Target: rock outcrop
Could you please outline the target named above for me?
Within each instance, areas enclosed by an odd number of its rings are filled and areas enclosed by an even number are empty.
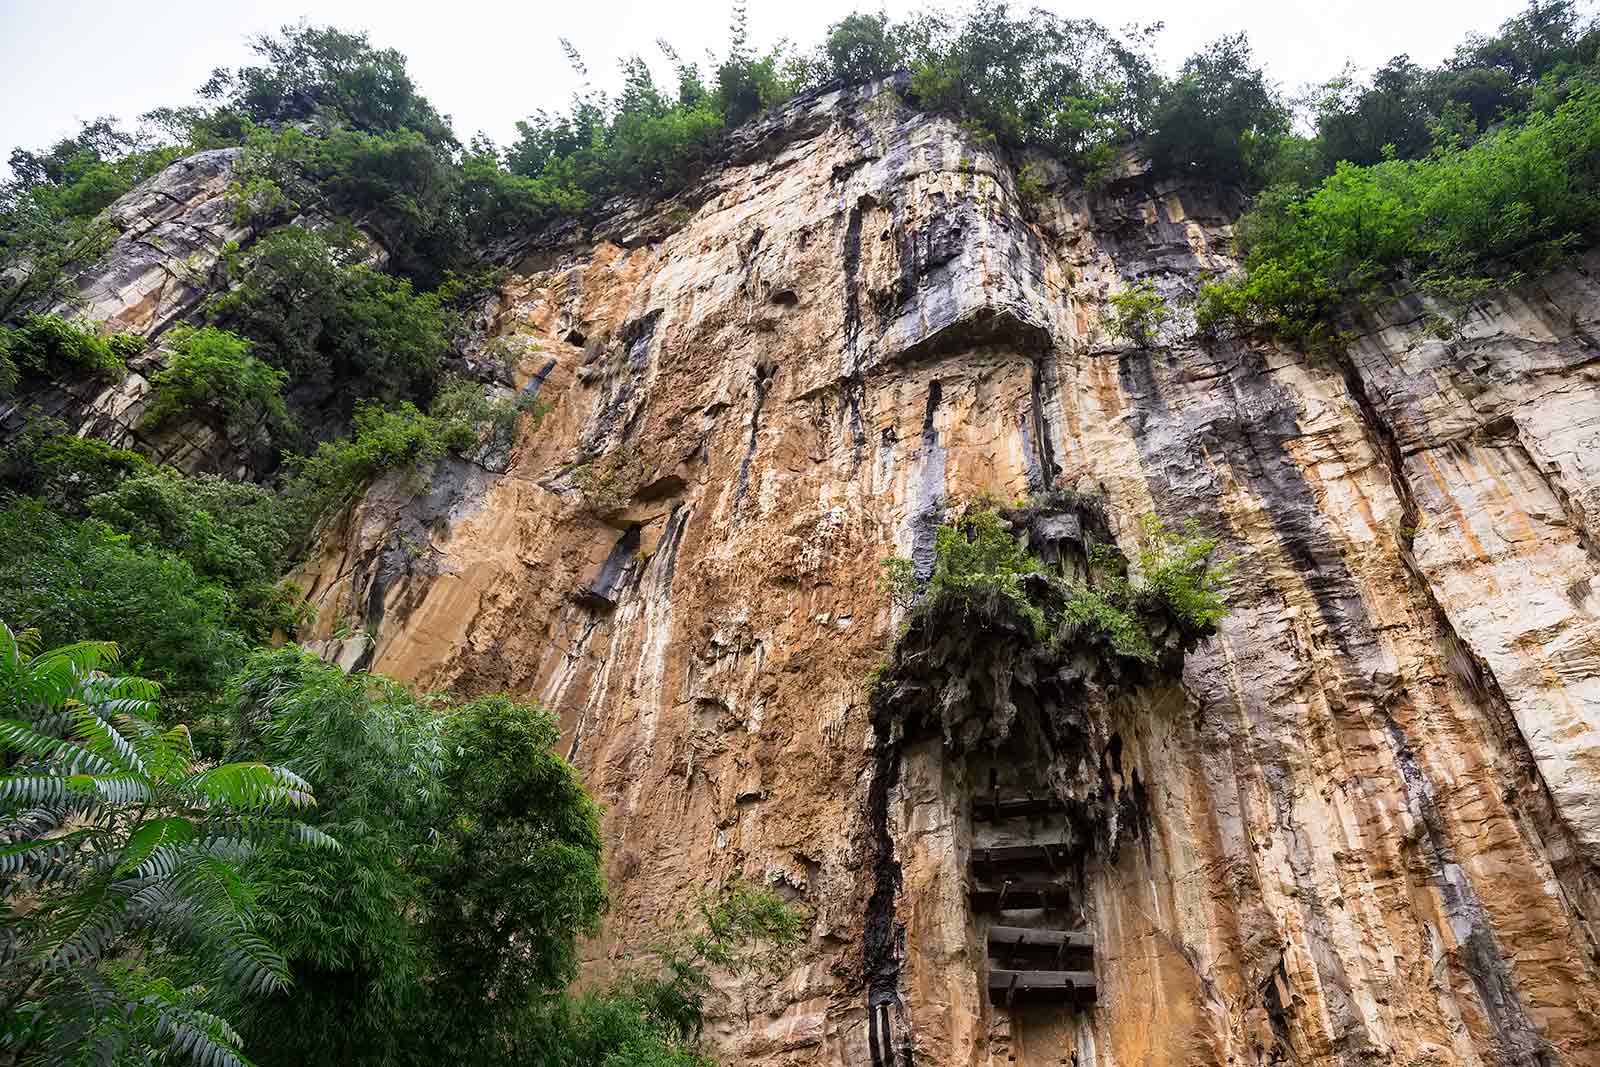
[[[1593,588],[1600,503],[1599,258],[1478,303],[1451,326],[1414,298],[1361,318],[1342,352],[1316,353],[1254,339],[1198,340],[1176,326],[1154,346],[1113,345],[1099,326],[1109,293],[1146,280],[1173,298],[1226,268],[1237,203],[1206,186],[1127,175],[1089,192],[1048,171],[1045,195],[1023,200],[1010,165],[951,121],[912,112],[881,87],[812,95],[741,131],[729,161],[675,201],[619,212],[605,225],[526,255],[486,310],[484,332],[524,346],[518,384],[550,405],[536,428],[527,423],[504,470],[446,463],[423,492],[395,474],[331,527],[299,578],[318,608],[317,643],[329,656],[431,685],[532,695],[560,712],[568,754],[603,804],[613,907],[585,965],[599,976],[711,882],[736,875],[786,893],[811,916],[809,941],[786,975],[722,981],[706,1032],[728,1064],[793,1065],[1597,1064],[1600,1051],[1600,596]],[[1131,549],[1142,513],[1197,522],[1238,560],[1220,633],[1189,654],[1180,681],[1150,681],[1106,704],[1094,735],[1099,802],[1128,814],[1116,842],[1085,862],[1078,916],[1095,938],[1096,1005],[1007,1007],[990,1002],[968,892],[975,771],[934,736],[908,745],[890,770],[875,742],[864,681],[897,632],[877,561],[893,552],[926,561],[945,508],[987,492],[1006,499],[1056,488],[1104,493],[1112,533]],[[868,943],[893,956],[893,973],[869,967]],[[1013,745],[990,760],[1018,766],[1030,753]]]
[[[250,226],[239,221],[229,194],[240,149],[228,148],[200,152],[175,162],[113,203],[104,214],[116,234],[104,254],[76,279],[78,296],[46,311],[99,323],[111,331],[153,338],[191,312],[216,287],[216,268],[227,246],[254,236]],[[0,443],[17,435],[28,418],[58,417],[82,435],[102,438],[119,447],[136,448],[156,460],[189,472],[240,473],[248,467],[249,453],[240,451],[216,428],[192,422],[155,432],[140,424],[149,402],[149,375],[163,366],[163,357],[153,350],[131,360],[129,373],[112,383],[98,379],[36,383],[0,408]]]

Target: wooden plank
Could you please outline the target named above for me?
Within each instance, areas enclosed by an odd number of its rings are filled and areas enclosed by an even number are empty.
[[[1082,1003],[1094,1003],[1097,998],[1094,972],[1090,971],[1044,971],[1014,970],[995,968],[988,972],[988,988],[992,1002],[1003,1007],[1013,997],[1044,998],[1066,1000]]]
[[[978,821],[993,821],[1042,815],[1064,811],[1066,805],[1054,796],[1020,796],[1002,797],[980,794],[973,798],[973,818]]]
[[[1054,871],[1065,871],[1069,866],[1071,851],[1069,844],[1058,842],[1046,842],[973,849],[972,864],[975,870],[994,872]]]
[[[1065,947],[1067,951],[1081,950],[1094,951],[1094,935],[1084,931],[1069,931],[993,925],[989,927],[987,934],[989,943],[992,947],[998,944],[1009,948],[1020,943],[1023,947],[1046,949],[1053,951]]]
[[[1072,897],[1067,887],[1051,881],[1036,879],[1008,879],[999,884],[974,884],[970,892],[970,900],[974,910],[983,911],[1053,907],[1069,907]]]

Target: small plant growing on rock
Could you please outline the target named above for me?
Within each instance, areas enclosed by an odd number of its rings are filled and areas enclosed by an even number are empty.
[[[1019,168],[1016,173],[1016,189],[1020,200],[1030,212],[1035,211],[1042,205],[1047,189],[1044,173],[1035,164],[1030,162]]]
[[[594,515],[612,514],[625,508],[629,503],[643,476],[642,459],[634,448],[626,446],[595,460],[582,464],[573,470],[570,481],[583,495],[585,508]]]
[[[913,561],[904,557],[891,556],[884,558],[881,562],[883,572],[882,581],[892,603],[896,608],[908,609],[914,605],[919,591]]]
[[[1112,309],[1104,322],[1110,337],[1143,347],[1154,344],[1161,329],[1173,316],[1173,310],[1150,282],[1144,282],[1112,295],[1107,299]]]

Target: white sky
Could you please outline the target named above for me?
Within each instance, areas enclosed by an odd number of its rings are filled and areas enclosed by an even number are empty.
[[[0,162],[17,146],[37,148],[76,130],[79,122],[109,113],[129,120],[154,107],[187,103],[213,67],[246,62],[245,37],[302,19],[367,31],[375,44],[397,48],[408,57],[411,74],[464,140],[481,129],[503,145],[514,137],[514,122],[539,108],[563,106],[577,82],[559,48],[558,37],[567,36],[581,51],[596,82],[609,88],[618,57],[638,51],[655,65],[657,37],[666,37],[686,59],[726,45],[728,0],[516,0],[503,4],[464,0],[411,3],[404,0],[202,0],[0,0]],[[1487,32],[1524,7],[1523,0],[1128,0],[1119,5],[1073,0],[1043,0],[1042,6],[1065,16],[1089,16],[1111,25],[1163,20],[1159,53],[1168,69],[1217,35],[1244,29],[1272,77],[1289,90],[1331,76],[1348,60],[1369,69],[1402,52],[1423,63],[1438,62],[1470,31]],[[748,0],[749,22],[754,42],[764,47],[784,35],[808,47],[820,39],[827,25],[855,9],[875,10],[878,0]],[[883,7],[896,16],[930,5],[914,0],[885,0]]]

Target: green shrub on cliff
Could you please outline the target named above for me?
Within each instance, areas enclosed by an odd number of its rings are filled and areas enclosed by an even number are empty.
[[[1110,312],[1105,323],[1107,331],[1112,338],[1143,346],[1154,344],[1161,329],[1173,316],[1172,308],[1150,282],[1144,282],[1111,294],[1108,298]]]
[[[228,264],[233,287],[207,301],[206,314],[215,324],[254,341],[254,357],[288,373],[291,382],[311,382],[347,388],[356,396],[391,402],[427,396],[456,324],[435,293],[417,293],[410,282],[375,270],[362,261],[370,252],[357,233],[347,229],[321,233],[292,226],[274,231]]]
[[[1014,616],[1040,645],[1102,640],[1116,655],[1153,666],[1160,659],[1150,628],[1176,628],[1185,643],[1213,633],[1226,612],[1220,589],[1232,566],[1213,559],[1220,542],[1192,531],[1177,533],[1151,514],[1141,519],[1141,543],[1131,575],[1124,556],[1112,545],[1095,543],[1090,552],[1087,581],[1055,576],[1037,557],[1024,550],[1019,538],[1020,513],[981,508],[936,529],[934,567],[925,581],[917,581],[911,561],[893,557],[885,562],[886,585],[898,605],[910,604],[914,614],[954,610],[976,621]]]
[[[250,341],[220,329],[179,327],[168,336],[170,355],[165,368],[151,376],[153,401],[144,418],[156,427],[184,415],[209,416],[220,421],[230,437],[238,440],[263,427],[274,434],[290,431],[294,426],[281,395],[289,374],[271,367],[252,354]]]
[[[92,325],[79,323],[51,314],[28,316],[16,327],[0,327],[0,396],[8,394],[23,376],[57,380],[78,375],[91,375],[112,379],[125,373],[127,357],[141,351],[143,340],[133,335],[103,333]]]
[[[996,599],[1006,602],[1042,640],[1048,634],[1049,622],[1043,610],[1022,586],[1025,576],[1043,573],[1043,564],[1020,547],[1016,538],[995,510],[985,509],[972,514],[956,525],[941,525],[936,532],[935,564],[922,593],[932,601],[958,603],[969,609],[986,610]]]
[[[1266,327],[1296,337],[1326,337],[1332,317],[1350,301],[1376,296],[1396,280],[1448,298],[1459,298],[1514,282],[1528,273],[1546,270],[1565,254],[1600,235],[1600,87],[1578,91],[1549,114],[1535,113],[1521,123],[1485,136],[1467,148],[1439,152],[1419,160],[1389,159],[1369,167],[1344,163],[1317,188],[1305,194],[1286,188],[1269,191],[1239,226],[1245,276],[1211,284],[1201,291],[1198,314],[1202,326]]]

